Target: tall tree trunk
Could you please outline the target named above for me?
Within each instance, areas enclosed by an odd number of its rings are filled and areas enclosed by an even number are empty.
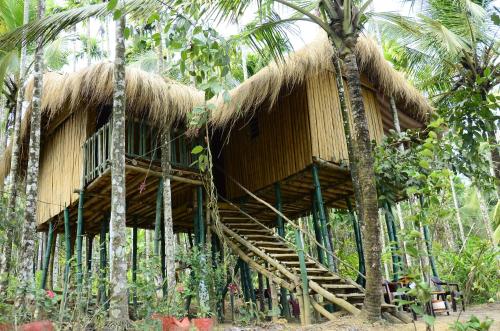
[[[7,139],[4,139],[8,136],[7,127],[7,116],[9,112],[7,108],[6,107],[6,99],[4,95],[1,91],[3,88],[3,82],[1,82],[0,85],[0,156],[4,157],[3,156],[4,152],[7,147]]]
[[[453,175],[450,175],[450,183],[452,194],[456,219],[459,229],[461,244],[462,246],[465,242],[465,237],[463,225],[460,212],[460,209],[454,183]]]
[[[114,89],[112,123],[112,155],[111,170],[112,184],[110,234],[110,282],[111,292],[110,299],[109,320],[110,326],[117,328],[123,328],[129,323],[128,300],[127,271],[126,246],[127,241],[126,220],[125,153],[126,90],[125,69],[125,43],[124,38],[125,18],[123,14],[116,22],[116,48],[114,68]]]
[[[360,189],[359,196],[357,203],[363,234],[363,245],[365,248],[365,260],[367,265],[366,276],[366,293],[364,303],[364,309],[369,320],[380,320],[381,310],[382,281],[381,262],[380,224],[378,216],[378,202],[374,169],[374,157],[373,157],[368,126],[361,89],[360,75],[356,60],[355,54],[351,51],[344,55],[344,61],[346,69],[346,74],[353,118],[353,126],[354,130],[353,141],[355,146],[353,158],[357,165],[357,177],[352,179],[358,183],[354,188]]]
[[[7,229],[7,240],[5,244],[4,254],[0,257],[2,260],[0,274],[0,296],[2,296],[8,286],[10,273],[10,268],[12,256],[12,249],[14,233],[14,226],[16,218],[16,201],[18,194],[18,187],[17,172],[19,160],[20,142],[20,128],[22,117],[24,102],[24,86],[27,67],[27,46],[23,43],[21,49],[21,53],[18,83],[18,91],[14,123],[14,129],[12,135],[11,146],[12,144],[10,172],[10,185],[7,210],[8,219],[6,223]],[[25,25],[29,22],[29,1],[25,1],[24,4],[23,21]],[[23,33],[22,40],[26,39],[25,33]]]
[[[165,242],[166,268],[166,273],[167,289],[171,295],[175,289],[176,284],[175,273],[175,251],[176,243],[173,228],[172,207],[170,174],[171,170],[170,145],[170,133],[167,131],[162,134],[162,150],[161,163],[163,178],[163,196],[164,218]]]
[[[24,223],[22,232],[20,264],[18,277],[20,285],[16,299],[16,305],[18,308],[24,298],[25,305],[29,303],[27,296],[29,288],[33,286],[33,258],[35,253],[36,219],[37,212],[38,182],[39,167],[41,118],[41,100],[43,92],[43,40],[39,39],[35,54],[34,73],[34,87],[32,101],[32,107],[30,131],[29,156],[28,163],[26,185],[26,205],[24,215]],[[44,16],[45,10],[45,0],[38,0],[38,18],[40,19]],[[45,248],[50,251],[50,247]]]
[[[487,203],[481,192],[479,188],[476,188],[476,192],[479,204],[481,214],[484,225],[485,231],[488,239],[493,246],[494,244],[493,231],[488,208]]]

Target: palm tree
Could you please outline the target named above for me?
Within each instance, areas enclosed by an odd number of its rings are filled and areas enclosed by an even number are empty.
[[[13,222],[16,218],[16,200],[18,193],[17,168],[18,168],[20,143],[20,128],[22,115],[24,96],[24,88],[21,86],[25,79],[27,67],[27,47],[25,42],[21,49],[21,53],[19,70],[18,89],[13,133],[12,134],[12,143],[11,164],[9,178],[10,176],[10,185],[7,212],[10,222]],[[1,275],[0,288],[0,295],[4,293],[8,285],[12,252],[13,237],[13,225],[9,224],[7,236],[7,241],[5,244],[4,253],[1,258],[5,259],[1,264],[0,277]],[[23,14],[23,19],[25,25],[29,22],[29,1],[24,1]],[[22,41],[25,41],[26,34],[20,37]]]
[[[30,133],[29,152],[26,182],[26,205],[24,215],[24,220],[20,253],[21,253],[19,273],[19,277],[20,284],[16,300],[18,307],[23,299],[28,297],[25,294],[32,284],[33,278],[33,269],[36,229],[38,186],[39,162],[40,148],[41,102],[43,86],[43,46],[42,39],[39,39],[36,49],[34,67],[34,87],[31,108],[32,106]],[[41,19],[45,13],[45,0],[38,0],[38,19]]]
[[[368,266],[366,277],[366,294],[364,304],[364,309],[368,320],[376,320],[380,318],[381,308],[381,282],[382,284],[380,229],[378,215],[378,200],[375,182],[374,159],[369,138],[368,125],[361,92],[360,74],[354,51],[359,34],[363,27],[362,21],[363,15],[372,0],[365,1],[359,8],[351,0],[325,1],[298,1],[276,0],[269,2],[264,7],[260,0],[258,7],[266,21],[254,29],[258,37],[254,38],[254,44],[268,44],[274,52],[274,57],[280,57],[281,53],[275,42],[278,35],[283,35],[285,31],[282,26],[293,21],[301,20],[314,23],[321,27],[327,34],[332,45],[337,51],[337,57],[343,64],[348,86],[349,99],[352,113],[354,133],[346,132],[347,141],[351,140],[348,146],[351,173],[356,199],[356,204],[363,232],[363,246],[370,248],[365,251],[365,259]],[[218,3],[218,11],[224,17],[236,17],[247,9],[251,1],[235,1],[223,0]],[[294,14],[290,18],[280,19],[278,15],[272,11],[272,3],[281,4],[293,10]],[[347,115],[347,110],[343,93],[344,89],[342,80],[338,78],[337,82],[341,97],[342,114]],[[337,76],[342,78],[341,65],[337,59],[332,59]],[[320,10],[321,18],[312,13],[312,10]],[[348,117],[344,115],[344,122],[348,122]],[[343,127],[348,128],[348,124]]]
[[[422,0],[422,11],[415,18],[392,13],[380,15],[381,22],[384,26],[383,32],[387,39],[394,41],[392,45],[395,63],[400,68],[406,71],[419,87],[428,91],[441,113],[461,139],[462,143],[459,153],[467,156],[464,167],[465,172],[474,172],[467,164],[477,165],[484,159],[479,150],[482,142],[490,143],[491,165],[497,181],[497,192],[500,191],[500,155],[495,134],[498,128],[494,109],[498,107],[498,101],[491,101],[489,96],[500,81],[500,68],[497,63],[500,56],[496,34],[499,28],[494,25],[489,13],[494,12],[494,1],[450,0]],[[462,105],[464,99],[475,99],[476,95],[483,103],[492,102],[488,108],[479,103]],[[468,90],[470,94],[466,96],[462,93]]]
[[[125,126],[126,116],[125,111],[126,107],[125,56],[125,39],[124,35],[125,23],[125,17],[123,13],[116,21],[116,45],[114,71],[114,88],[112,122],[112,143],[111,171],[112,193],[111,198],[112,204],[110,219],[110,280],[111,288],[109,318],[110,326],[119,329],[125,329],[129,322],[127,277],[126,238],[127,234],[126,227],[126,203],[125,180]]]

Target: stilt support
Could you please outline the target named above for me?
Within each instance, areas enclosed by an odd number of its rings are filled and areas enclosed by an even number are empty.
[[[45,290],[47,281],[50,262],[50,259],[53,235],[54,230],[54,226],[52,222],[50,222],[48,231],[46,247],[45,251],[43,267],[41,283],[41,288]]]
[[[290,313],[288,301],[288,292],[286,288],[280,286],[280,301],[282,309],[281,314],[286,318],[290,318]],[[281,188],[281,186],[278,181],[275,185],[275,189],[276,209],[281,212],[282,212]],[[284,222],[281,216],[277,214],[277,230],[279,235],[284,238],[285,236]]]
[[[303,306],[301,307],[303,311],[303,320],[301,320],[302,325],[307,325],[311,324],[310,300],[309,299],[309,291],[307,271],[305,262],[305,258],[302,240],[300,234],[297,229],[295,232],[295,239],[300,266],[300,273],[302,284],[302,298]]]
[[[132,232],[132,281],[134,285],[133,294],[133,305],[135,313],[137,313],[137,290],[136,286],[137,278],[137,247],[138,233],[138,229],[136,221],[135,220]]]
[[[106,288],[106,277],[107,255],[106,234],[107,236],[109,218],[104,218],[101,223],[100,236],[100,270],[99,293],[100,306],[106,306],[107,301]]]
[[[83,264],[82,257],[83,235],[83,222],[84,222],[83,218],[84,206],[84,192],[82,187],[79,192],[79,199],[77,219],[77,240],[76,244],[77,256],[77,286],[79,291],[81,291],[83,282]]]
[[[160,254],[160,247],[161,227],[162,203],[163,181],[160,179],[157,193],[156,202],[155,224],[154,233],[154,255],[159,256]]]

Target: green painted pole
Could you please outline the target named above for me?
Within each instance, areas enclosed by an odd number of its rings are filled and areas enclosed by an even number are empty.
[[[393,280],[395,281],[399,279],[399,270],[400,262],[398,254],[399,246],[397,240],[393,214],[389,204],[386,202],[384,202],[384,210],[386,222],[387,229],[390,242],[391,252],[392,263],[393,275]]]
[[[302,290],[304,306],[300,308],[304,309],[304,319],[306,325],[310,324],[310,316],[309,297],[308,278],[307,274],[307,270],[305,262],[305,258],[303,245],[301,237],[299,230],[295,230],[295,239],[300,266],[300,273],[302,284]]]
[[[331,270],[336,271],[337,269],[336,264],[332,256],[333,252],[333,248],[332,248],[328,239],[327,229],[326,222],[326,217],[322,195],[319,176],[317,164],[313,164],[312,169],[312,174],[313,180],[316,205],[318,212],[323,235],[323,241],[328,252],[327,255],[328,265]]]
[[[132,281],[134,285],[133,294],[133,303],[134,311],[137,312],[137,290],[136,286],[137,280],[137,251],[138,229],[137,224],[135,221],[134,224],[132,232]]]
[[[199,234],[199,242],[203,247],[205,244],[205,230],[203,216],[203,187],[198,185],[197,190],[197,218]]]
[[[90,235],[90,233],[87,237],[87,249],[86,253],[87,271],[87,277],[89,278],[91,277],[92,269],[92,252],[94,235]]]
[[[361,233],[358,221],[354,213],[352,205],[350,199],[346,197],[346,203],[351,221],[353,226],[354,233],[356,246],[358,257],[358,270],[361,275],[366,275],[365,263],[363,246],[362,242]],[[364,287],[365,285],[365,279],[360,275],[357,276],[356,282]]]
[[[432,252],[432,244],[429,232],[429,229],[427,224],[423,224],[423,228],[424,238],[428,255],[429,263],[431,267],[432,273],[434,277],[438,277],[437,267],[436,266],[434,258]],[[419,198],[422,210],[424,210],[425,203],[424,198],[421,194]]]
[[[99,291],[100,305],[105,306],[107,301],[106,288],[106,268],[107,264],[106,239],[107,230],[108,226],[109,218],[104,218],[101,223],[100,236],[100,276]]]
[[[256,303],[256,298],[255,291],[252,280],[252,274],[248,264],[245,261],[245,266],[246,278],[250,295],[251,300],[255,303]]]
[[[81,188],[79,195],[78,213],[77,220],[77,248],[76,246],[77,254],[77,286],[80,292],[81,291],[81,287],[83,283],[83,274],[82,257],[83,229],[83,225],[84,219],[83,221],[84,203],[84,192]]]
[[[159,256],[160,254],[160,250],[161,222],[162,216],[162,199],[163,185],[163,181],[160,179],[157,193],[156,204],[155,222],[154,235],[154,255]]]
[[[288,292],[286,288],[280,286],[280,302],[282,309],[281,314],[286,318],[290,318],[290,311],[288,301]],[[275,182],[275,197],[276,203],[275,208],[280,212],[282,212],[281,186],[279,182]],[[285,231],[283,219],[280,215],[277,215],[277,228],[279,236],[283,238],[285,237]]]
[[[282,212],[282,207],[281,190],[281,186],[279,182],[275,182],[275,190],[276,206],[275,206],[278,211]],[[285,236],[284,223],[282,218],[281,215],[277,215],[277,228],[279,236],[284,237]]]
[[[423,230],[425,243],[428,255],[429,262],[434,277],[438,277],[438,274],[434,258],[432,254],[432,245],[430,237],[428,225],[424,224],[422,224],[423,226]],[[420,195],[419,198],[422,211],[424,211],[425,205],[425,203],[423,195]]]
[[[389,235],[389,239],[391,247],[392,269],[392,277],[394,281],[398,280],[399,276],[399,262],[397,252],[397,244],[396,239],[394,236],[394,218],[391,211],[388,203],[384,202],[385,223],[387,227],[387,234]]]
[[[324,245],[323,242],[323,238],[321,228],[318,219],[318,217],[316,205],[314,202],[314,198],[313,196],[312,216],[312,220],[315,236],[316,241],[322,245]],[[324,258],[324,253],[322,248],[318,245],[317,244],[318,261],[322,264],[326,264],[326,262]]]
[[[69,210],[65,205],[64,214],[64,222],[65,240],[66,256],[65,260],[64,281],[63,296],[61,304],[61,312],[65,310],[67,299],[68,289],[70,269],[71,255],[72,257],[71,246],[71,242],[70,221]]]
[[[47,240],[44,258],[42,276],[40,289],[45,289],[48,275],[48,272],[50,261],[51,250],[53,238],[54,226],[52,222],[50,222],[48,231]]]

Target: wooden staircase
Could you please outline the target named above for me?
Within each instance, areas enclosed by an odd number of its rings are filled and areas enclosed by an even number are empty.
[[[252,268],[270,279],[276,284],[298,294],[302,293],[301,273],[299,258],[295,247],[276,234],[273,230],[267,227],[260,221],[245,213],[232,204],[220,203],[219,207],[220,221],[218,230],[213,225],[213,230],[218,234],[236,254]],[[306,254],[305,258],[310,300],[313,307],[322,315],[328,319],[333,319],[333,315],[324,308],[325,304],[331,303],[337,307],[352,314],[358,314],[362,306],[365,294],[363,288],[353,281],[329,270],[312,257]],[[395,306],[385,304],[383,307],[384,315],[395,312]],[[401,323],[401,317],[397,320]]]

